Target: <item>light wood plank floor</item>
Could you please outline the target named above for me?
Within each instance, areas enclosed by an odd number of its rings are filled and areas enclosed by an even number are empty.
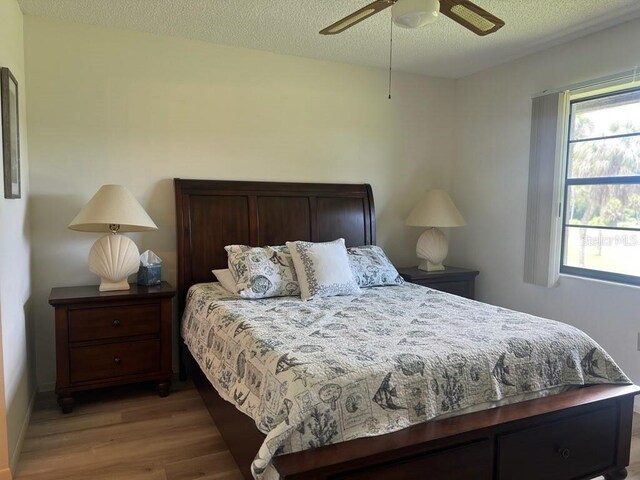
[[[82,396],[71,414],[63,415],[58,408],[53,393],[40,395],[37,400],[24,443],[17,471],[17,480],[186,480],[190,479],[213,480],[242,480],[241,475],[209,415],[195,387],[190,383],[175,385],[167,398],[161,398],[156,395],[152,385],[142,385],[96,392]]]
[[[169,398],[159,398],[150,386],[135,386],[89,393],[80,398],[74,412],[68,415],[62,415],[51,392],[38,397],[21,454],[16,480],[192,480],[243,480],[212,421],[194,386],[190,382],[174,386]],[[640,480],[640,414],[634,417],[634,429],[629,480]]]

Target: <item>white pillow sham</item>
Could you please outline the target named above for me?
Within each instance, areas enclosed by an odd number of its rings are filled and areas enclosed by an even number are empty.
[[[231,293],[236,294],[238,293],[237,286],[233,277],[229,269],[222,269],[212,270],[212,272],[215,276],[220,284],[228,291]]]
[[[286,243],[291,255],[300,286],[301,298],[307,300],[318,297],[358,294],[360,290],[351,268],[344,240],[341,238],[331,242],[318,243],[299,241]]]

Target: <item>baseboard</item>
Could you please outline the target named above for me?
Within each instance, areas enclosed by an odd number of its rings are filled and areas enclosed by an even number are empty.
[[[5,469],[0,470],[0,480],[12,480],[12,474],[10,469],[9,468],[5,468]]]
[[[37,388],[39,393],[50,392],[55,390],[55,383],[45,383],[44,384],[40,384]]]
[[[30,421],[31,416],[39,389],[36,387],[30,399],[28,409],[21,427],[15,449],[10,456],[9,466],[10,470],[8,479],[11,479],[11,472],[16,472],[19,459],[23,444]],[[2,474],[0,471],[0,480],[5,480]]]

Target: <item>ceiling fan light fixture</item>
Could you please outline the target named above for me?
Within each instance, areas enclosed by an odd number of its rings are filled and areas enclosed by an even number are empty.
[[[440,5],[438,0],[399,0],[392,6],[392,18],[395,25],[405,28],[419,28],[436,21],[438,17]]]

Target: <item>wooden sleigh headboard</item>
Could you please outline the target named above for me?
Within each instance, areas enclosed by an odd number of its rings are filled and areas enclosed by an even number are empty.
[[[193,284],[214,281],[212,269],[227,268],[227,256],[223,246],[231,244],[240,244],[256,246],[279,245],[291,240],[328,241],[343,237],[348,246],[375,244],[375,217],[373,193],[369,184],[332,184],[197,180],[187,180],[174,178],[176,201],[177,259],[179,307],[183,311],[187,291]]]

